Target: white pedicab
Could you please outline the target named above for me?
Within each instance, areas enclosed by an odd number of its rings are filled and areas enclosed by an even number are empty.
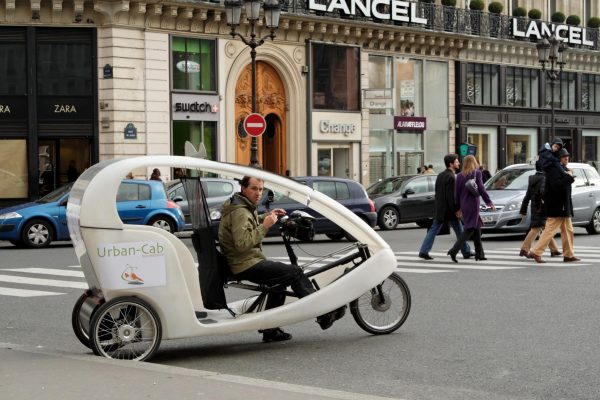
[[[259,330],[283,326],[314,318],[350,303],[350,311],[360,327],[372,334],[392,333],[403,324],[410,310],[410,293],[404,281],[395,273],[397,259],[388,244],[354,213],[330,198],[294,180],[253,168],[189,157],[173,156],[147,156],[136,158],[107,160],[95,165],[84,172],[73,186],[67,208],[68,227],[74,247],[89,288],[80,298],[73,309],[73,328],[78,339],[97,354],[110,358],[138,360],[147,360],[159,347],[161,340]],[[123,224],[117,213],[115,200],[121,180],[128,172],[140,168],[159,166],[190,169],[236,178],[247,175],[263,179],[266,187],[288,196],[333,221],[356,239],[356,243],[322,258],[337,260],[315,269],[306,268],[305,272],[318,291],[298,300],[287,290],[288,300],[283,306],[267,310],[263,309],[265,295],[274,288],[240,282],[229,285],[250,289],[248,298],[228,303],[224,309],[208,309],[203,303],[198,270],[203,268],[203,257],[198,255],[198,268],[188,247],[177,236],[152,226]],[[296,260],[287,241],[286,247],[294,264]],[[289,238],[282,227],[282,237]]]

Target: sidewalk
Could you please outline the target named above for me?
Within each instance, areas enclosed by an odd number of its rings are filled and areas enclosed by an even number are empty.
[[[2,400],[18,400],[41,399],[47,400],[116,399],[158,399],[259,400],[326,400],[331,399],[354,400],[384,400],[382,397],[302,386],[205,371],[166,366],[151,363],[113,360],[91,355],[72,355],[64,353],[49,353],[0,343],[0,391]]]

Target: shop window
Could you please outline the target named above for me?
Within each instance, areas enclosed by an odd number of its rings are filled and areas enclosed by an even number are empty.
[[[5,39],[0,36],[0,53],[3,57],[0,61],[0,93],[1,96],[22,96],[27,94],[26,85],[27,80],[26,75],[27,70],[26,61],[26,46],[23,38],[15,38],[11,35]],[[17,40],[22,39],[22,42],[11,42],[16,39]]]
[[[482,105],[498,105],[498,85],[499,87],[498,77],[499,67],[496,65],[468,63],[467,67],[465,95],[466,102],[469,104]]]
[[[527,163],[529,156],[531,152],[531,140],[530,136],[526,135],[507,135],[507,157],[506,164],[509,165],[516,164]]]
[[[600,168],[600,131],[596,131],[584,130],[582,134],[582,139],[583,161],[592,164],[596,169]]]
[[[583,74],[582,77],[581,100],[581,106],[583,110],[596,111],[600,111],[600,75]]]
[[[575,102],[575,91],[576,73],[572,72],[565,72],[563,71],[553,85],[550,79],[546,79],[546,107],[551,109],[553,100],[554,102],[554,108],[563,109],[575,110],[576,105]],[[554,89],[554,97],[553,94],[552,89]]]
[[[395,64],[395,90],[397,100],[396,115],[407,116],[423,115],[421,106],[422,70],[423,61],[403,58],[397,58]]]
[[[518,107],[538,107],[538,74],[537,70],[512,67],[508,67],[506,71],[506,85],[505,89],[506,103],[507,106]]]
[[[315,109],[360,111],[360,50],[356,47],[340,46],[320,44],[312,44],[312,57],[313,63],[312,68],[313,74],[312,78],[313,92],[313,106]]]
[[[44,34],[40,32],[37,45],[37,94],[41,96],[58,96],[73,95],[88,96],[93,94],[93,65],[91,35],[83,36],[81,38],[63,37],[59,34],[53,34],[51,30]]]
[[[190,141],[197,149],[202,142],[207,152],[207,159],[216,161],[217,157],[217,122],[201,121],[187,122],[189,121],[173,121],[173,135],[172,139],[173,147],[172,151],[174,155],[185,155],[184,145],[186,141]]]
[[[174,90],[205,91],[216,92],[216,61],[215,40],[199,39],[179,37],[172,37],[172,72],[173,76],[172,83]]]
[[[28,198],[28,178],[27,155],[27,142],[23,139],[16,139],[12,140],[6,139],[0,141],[0,198],[4,199],[15,198]]]
[[[386,89],[392,87],[392,57],[377,56],[369,55],[369,89]]]

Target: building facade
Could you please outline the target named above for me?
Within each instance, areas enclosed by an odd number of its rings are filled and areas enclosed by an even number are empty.
[[[544,21],[557,10],[583,17],[598,15],[600,1],[506,1],[500,16],[468,10],[468,2],[458,1],[455,8],[427,2],[389,2],[372,9],[369,1],[347,0],[336,2],[285,0],[276,39],[267,41],[257,49],[256,90],[257,109],[267,119],[267,130],[258,140],[258,159],[263,168],[284,175],[330,175],[347,177],[366,184],[391,175],[415,173],[421,164],[433,164],[436,171],[443,169],[442,156],[466,142],[477,145],[479,159],[492,170],[530,159],[550,136],[553,123],[579,162],[598,161],[598,138],[600,130],[600,71],[597,28],[559,27],[570,43],[565,69],[552,95],[537,60],[535,29],[528,18],[514,18],[510,15],[517,6],[541,9]],[[0,0],[0,75],[8,78],[0,80],[0,202],[8,203],[34,199],[69,181],[97,161],[116,157],[162,154],[183,154],[186,140],[205,148],[209,159],[249,164],[250,139],[243,129],[243,120],[252,110],[250,50],[241,40],[230,36],[222,3],[187,0],[162,3],[98,0],[70,0],[59,2]],[[243,20],[237,31],[248,36],[249,24]],[[262,22],[258,27],[260,38],[269,33]],[[172,177],[174,171],[162,170],[163,177]],[[146,176],[148,171],[133,171],[136,176]],[[553,122],[550,116],[552,103],[556,111]]]

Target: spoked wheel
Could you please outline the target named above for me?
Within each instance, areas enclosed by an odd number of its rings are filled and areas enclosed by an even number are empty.
[[[93,316],[90,325],[90,343],[95,354],[114,359],[118,359],[142,361],[149,359],[159,347],[162,334],[160,319],[152,307],[146,302],[135,297],[124,297],[114,299],[100,306]]]
[[[367,332],[375,335],[392,333],[400,327],[405,321],[410,311],[411,301],[410,291],[404,280],[397,273],[392,273],[389,277],[377,286],[350,303],[350,310],[355,320],[360,327]]]

